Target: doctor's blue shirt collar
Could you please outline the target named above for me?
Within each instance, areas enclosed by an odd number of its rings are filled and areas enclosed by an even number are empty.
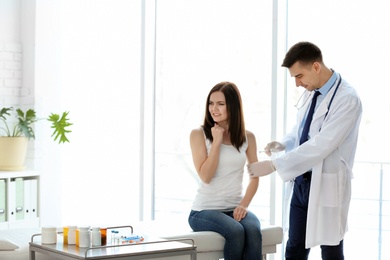
[[[333,74],[332,75],[328,81],[318,90],[320,92],[322,97],[324,97],[334,85],[336,81],[338,76],[336,72],[332,69]]]

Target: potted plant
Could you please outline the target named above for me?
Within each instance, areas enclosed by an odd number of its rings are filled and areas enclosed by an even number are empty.
[[[59,143],[64,143],[69,141],[66,135],[72,131],[66,129],[73,124],[69,122],[68,116],[69,112],[63,112],[61,117],[60,115],[51,113],[48,118],[37,118],[36,113],[34,109],[29,109],[25,112],[19,108],[15,109],[12,107],[5,107],[0,110],[0,170],[2,171],[6,170],[11,171],[24,169],[24,164],[27,148],[28,140],[35,139],[35,135],[33,126],[35,122],[46,119],[46,120],[51,122],[51,128],[53,128],[52,138]]]

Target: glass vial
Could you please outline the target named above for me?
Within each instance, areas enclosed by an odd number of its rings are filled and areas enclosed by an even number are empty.
[[[111,233],[111,245],[115,245],[119,244],[119,231],[115,230],[112,230]]]

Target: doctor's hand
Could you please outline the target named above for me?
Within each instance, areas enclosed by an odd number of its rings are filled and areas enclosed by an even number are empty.
[[[274,152],[279,152],[284,150],[285,148],[285,146],[279,142],[275,141],[271,141],[273,142],[268,143],[264,149],[265,153],[269,156],[271,156],[271,153]]]
[[[263,161],[260,161],[255,163],[249,164],[247,166],[250,177],[260,177],[268,175],[275,171],[277,171],[276,170],[271,160],[267,160]]]

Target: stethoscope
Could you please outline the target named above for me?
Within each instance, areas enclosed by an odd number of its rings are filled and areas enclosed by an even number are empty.
[[[332,95],[332,96],[328,105],[328,108],[323,120],[323,122],[324,122],[328,114],[332,103],[337,91],[338,91],[339,86],[341,85],[342,79],[341,75],[339,73],[339,81],[336,86],[335,90]],[[322,125],[319,129],[319,133],[321,131],[322,127]]]
[[[336,88],[333,94],[332,95],[332,96],[328,105],[328,109],[324,117],[324,121],[327,116],[332,103],[337,91],[338,91],[339,86],[341,85],[342,79],[341,75],[339,73],[339,81],[336,86]]]
[[[329,112],[331,105],[338,90],[340,85],[341,85],[342,79],[341,75],[339,73],[339,80],[333,93],[329,103],[327,111],[324,117],[324,121],[327,116]],[[302,108],[310,98],[313,95],[308,95],[307,99],[304,101],[303,105],[302,105],[298,107],[298,105],[302,97],[304,96],[305,92],[304,92],[300,98],[295,106],[298,109]],[[321,127],[319,130],[321,131]]]

